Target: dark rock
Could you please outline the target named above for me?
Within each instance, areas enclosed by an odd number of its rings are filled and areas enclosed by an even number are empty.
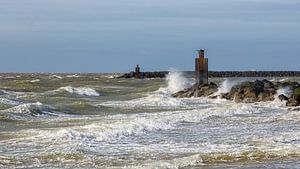
[[[273,101],[276,95],[276,91],[280,88],[284,88],[288,87],[289,89],[293,89],[293,95],[289,98],[284,95],[279,95],[278,98],[282,101],[287,101],[287,106],[300,106],[300,88],[298,82],[286,82],[282,83],[278,82],[277,83],[273,83],[267,80],[257,80],[253,82],[245,82],[241,84],[235,86],[231,88],[230,92],[226,93],[221,93],[219,96],[221,98],[229,100],[232,100],[236,102],[243,102],[247,103],[260,102]],[[171,95],[178,98],[191,97],[204,97],[217,98],[217,95],[210,96],[214,93],[218,91],[218,86],[213,83],[209,83],[211,84],[195,85],[190,88],[178,92]]]
[[[286,101],[290,99],[286,96],[282,94],[277,97],[282,101]]]
[[[274,95],[276,92],[275,86],[272,82],[265,80],[259,81],[261,80],[257,80],[254,82],[245,82],[239,85],[233,87],[228,94],[224,94],[221,98],[225,98],[229,100],[232,100],[236,102],[243,102],[250,103],[264,101],[270,101],[274,100]]]
[[[286,104],[286,106],[291,107],[299,106],[300,104],[299,100],[297,100],[294,98],[289,98]]]
[[[300,87],[296,88],[295,88],[292,95],[288,100],[286,106],[291,107],[296,106],[300,106]]]
[[[210,84],[195,85],[190,88],[186,89],[182,91],[180,91],[176,93],[172,94],[172,96],[177,98],[194,97],[206,97],[211,95],[216,92],[217,92],[218,88],[218,86],[214,83],[211,82]]]
[[[299,77],[300,75],[300,71],[209,71],[209,77],[296,77],[294,76]],[[145,73],[143,77],[140,78],[160,78],[167,77],[165,76],[169,73],[166,71],[163,71],[159,72],[142,72],[140,73]],[[185,71],[184,73],[189,77],[193,77],[195,76],[195,72],[193,71]],[[135,78],[129,73],[125,73],[125,74],[119,77],[120,78]]]
[[[134,78],[138,77],[141,79],[148,78],[165,78],[168,73],[167,71],[163,71],[161,72],[140,72],[139,76],[138,75],[137,77],[135,72],[126,73],[121,76],[117,77],[118,78]]]

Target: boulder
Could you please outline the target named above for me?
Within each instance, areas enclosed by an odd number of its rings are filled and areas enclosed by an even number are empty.
[[[245,82],[241,84],[235,86],[231,88],[231,90],[227,93],[220,93],[219,97],[228,100],[232,100],[236,102],[252,103],[257,102],[261,102],[272,101],[275,99],[276,93],[279,88],[288,88],[294,91],[290,98],[282,94],[277,97],[282,101],[287,101],[286,105],[290,107],[295,106],[300,106],[300,85],[296,82],[288,82],[280,83],[282,82],[273,83],[267,80],[257,80],[253,82]],[[204,97],[217,98],[218,96],[214,95],[210,96],[218,91],[218,87],[214,82],[209,84],[197,85],[192,86],[192,87],[176,93],[172,94],[173,97],[181,98],[198,97]]]
[[[282,94],[278,96],[279,100],[282,101],[287,101],[289,98],[286,96]]]
[[[295,88],[292,95],[288,100],[286,104],[286,106],[290,107],[299,106],[300,106],[300,87],[296,88]]]
[[[208,84],[204,84],[200,85],[196,84],[189,88],[182,91],[180,91],[171,95],[174,97],[179,98],[201,97],[206,97],[211,95],[216,92],[217,92],[218,88],[218,86],[214,83],[212,82]]]
[[[228,94],[223,94],[219,97],[229,100],[232,100],[236,102],[243,102],[250,103],[264,101],[270,101],[274,100],[274,94],[276,94],[276,87],[272,82],[265,80],[259,81],[261,80],[257,80],[253,82],[245,82],[239,85],[233,87]]]

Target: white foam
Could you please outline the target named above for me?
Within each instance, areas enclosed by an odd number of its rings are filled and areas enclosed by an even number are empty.
[[[288,78],[284,78],[278,81],[282,82],[287,81],[290,79]]]
[[[134,108],[139,107],[145,107],[152,108],[150,107],[165,108],[173,108],[178,106],[182,106],[186,105],[185,101],[184,100],[186,99],[180,99],[172,97],[171,94],[192,86],[194,82],[193,80],[185,78],[181,72],[173,69],[174,70],[170,71],[166,78],[167,82],[167,87],[162,87],[160,88],[156,91],[149,93],[148,92],[148,96],[128,101],[107,102],[100,105],[113,106],[121,106]]]
[[[132,114],[116,115],[109,116],[102,118],[100,123],[76,127],[65,129],[59,133],[63,134],[59,137],[66,137],[70,139],[86,141],[109,141],[118,139],[130,136],[134,136],[148,133],[149,132],[164,130],[174,129],[183,122],[196,123],[200,122],[212,116],[228,116],[240,114],[251,114],[256,113],[257,109],[252,109],[250,105],[244,104],[244,106],[236,105],[238,106],[230,106],[230,103],[229,107],[218,107],[220,108],[213,107],[204,109],[194,110],[187,110],[171,112],[149,113]]]
[[[51,79],[63,79],[63,77],[56,75],[52,75],[48,77]]]
[[[1,103],[14,106],[21,104],[21,102],[7,99],[4,98],[0,98],[0,103]]]
[[[91,88],[85,87],[80,87],[76,88],[71,86],[65,86],[67,87],[62,87],[56,90],[61,91],[66,91],[70,93],[84,96],[100,96],[100,94],[95,90]]]
[[[167,83],[168,85],[166,89],[169,93],[174,93],[184,89],[192,86],[193,82],[192,81],[188,79],[183,76],[182,72],[174,70],[171,70],[167,76]]]
[[[30,83],[33,83],[40,82],[40,79],[33,79],[35,80],[31,80]]]
[[[170,71],[170,72],[167,77],[167,87],[162,87],[158,89],[159,90],[147,94],[147,96],[145,97],[140,98],[127,101],[112,101],[99,104],[101,106],[126,107],[129,108],[161,108],[159,109],[174,108],[180,106],[187,106],[188,99],[181,99],[172,97],[171,94],[192,86],[193,82],[192,80],[184,78],[182,72],[176,71]]]
[[[293,92],[290,87],[284,87],[286,88],[281,88],[277,90],[277,96],[281,95],[282,94],[288,97],[290,97],[291,96]]]
[[[68,75],[65,77],[72,78],[77,78],[81,76],[77,74],[72,74],[74,75]]]
[[[56,116],[58,115],[50,111],[50,108],[45,106],[41,103],[39,102],[35,102],[37,103],[31,103],[21,104],[11,108],[4,110],[0,111],[2,112],[0,113],[10,119],[17,120],[30,120],[37,117],[44,117],[48,118],[50,116]]]
[[[289,97],[292,95],[292,91],[290,87],[284,87],[286,88],[281,88],[277,90],[275,95],[274,96],[274,101],[268,104],[274,107],[285,107],[286,103],[287,102],[283,100],[283,101],[280,100],[278,96],[283,94],[284,96]]]
[[[4,90],[0,90],[0,95],[6,95],[10,93]]]
[[[201,157],[197,154],[197,155],[190,156],[179,158],[177,158],[170,160],[157,161],[149,164],[141,165],[143,166],[131,167],[134,168],[152,168],[169,169],[176,169],[191,166],[199,165],[203,165]]]
[[[101,118],[101,122],[83,126],[79,126],[62,129],[58,130],[54,134],[52,130],[51,132],[54,138],[68,139],[78,141],[83,141],[86,145],[88,142],[92,142],[96,141],[99,142],[115,140],[124,138],[124,137],[140,135],[155,131],[166,130],[175,128],[181,122],[198,122],[216,113],[208,110],[202,111],[185,111],[171,112],[151,113],[147,113],[124,115],[114,115]],[[40,137],[49,136],[49,133],[40,132]]]
[[[288,131],[279,136],[276,130],[276,137],[261,136],[252,135],[244,135],[243,131],[249,129],[246,124],[251,120],[256,124],[261,124],[261,118],[270,118],[266,116],[248,118],[240,122],[244,125],[236,126],[229,123],[228,118],[238,120],[247,116],[233,116],[236,115],[247,115],[263,113],[262,109],[257,108],[252,104],[236,104],[232,102],[226,102],[218,106],[213,106],[209,108],[194,110],[152,113],[126,114],[121,114],[101,117],[94,120],[92,124],[72,126],[60,128],[53,128],[49,130],[43,129],[33,129],[32,133],[26,134],[32,138],[27,138],[18,142],[21,147],[23,143],[29,142],[38,146],[45,145],[51,145],[51,149],[67,152],[76,152],[81,149],[84,152],[95,152],[98,154],[105,154],[104,158],[110,153],[115,156],[109,160],[120,160],[120,153],[138,153],[142,157],[143,153],[154,154],[156,153],[163,156],[154,160],[148,160],[134,161],[132,162],[138,164],[136,168],[178,168],[202,165],[201,155],[216,155],[216,159],[224,154],[239,159],[243,152],[250,152],[248,159],[257,158],[255,154],[252,157],[251,152],[257,149],[267,153],[272,153],[282,155],[295,152],[299,152],[299,146],[289,144],[299,140],[299,133],[294,133],[293,135],[289,135]],[[163,130],[172,130],[181,132],[182,125],[186,122],[190,125],[204,124],[203,127],[207,124],[212,124],[208,120],[215,121],[209,117],[217,117],[217,120],[224,119],[230,128],[237,129],[242,133],[230,133],[229,137],[225,131],[224,138],[217,138],[216,142],[212,141],[202,142],[185,142],[184,138],[182,142],[172,142],[172,139],[166,139],[165,142],[152,142],[148,144],[138,141],[138,143],[130,139],[126,140],[126,137],[142,135],[143,139],[152,131],[151,137],[154,132],[165,133],[169,133]],[[219,125],[215,128],[210,128],[206,132],[216,132],[210,129],[218,129]],[[236,135],[230,134],[237,134],[238,141],[234,140]],[[255,144],[259,140],[259,144],[253,145],[252,140]],[[124,140],[129,142],[124,146]],[[32,149],[32,144],[27,146]],[[252,142],[247,145],[247,141]],[[189,155],[194,153],[199,155]],[[168,154],[164,159],[164,154]],[[167,156],[170,154],[177,156]],[[235,141],[233,144],[230,140]]]
[[[98,106],[104,106],[117,107],[136,108],[146,108],[153,109],[151,108],[167,109],[171,109],[180,106],[185,106],[186,104],[184,100],[185,99],[179,99],[168,96],[170,95],[159,93],[155,93],[157,94],[150,94],[149,96],[141,98],[131,100],[127,101],[111,101],[98,104]]]
[[[117,74],[112,74],[104,75],[105,78],[113,79],[120,76],[120,74],[119,74],[115,73]]]
[[[222,93],[226,93],[230,92],[230,91],[232,88],[233,87],[245,81],[246,81],[246,79],[242,79],[236,80],[225,79],[222,83],[218,89],[217,94],[217,95]]]

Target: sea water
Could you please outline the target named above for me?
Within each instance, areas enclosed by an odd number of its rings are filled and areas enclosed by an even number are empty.
[[[270,102],[252,103],[237,103],[220,99],[200,98],[172,98],[171,94],[192,85],[194,79],[187,79],[177,72],[173,72],[165,79],[124,79],[112,78],[113,74],[2,74],[0,79],[0,168],[300,168],[300,109],[292,109],[285,107],[285,103],[278,100]],[[221,86],[216,94],[229,91],[232,86],[246,80],[256,80],[247,78],[238,79],[209,79]],[[280,89],[278,93],[290,94],[289,89]],[[298,78],[287,78],[293,80],[300,82]],[[277,78],[273,81],[288,79]]]

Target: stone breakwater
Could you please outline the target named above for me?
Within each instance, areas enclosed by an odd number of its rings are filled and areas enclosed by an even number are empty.
[[[209,76],[210,78],[217,77],[300,77],[300,71],[209,71]],[[141,72],[140,78],[165,78],[169,72],[167,71],[161,71],[157,72]],[[119,78],[134,78],[135,76],[135,72],[129,72],[131,73],[126,73],[118,77]],[[193,77],[195,76],[195,72],[193,71],[183,71],[184,75],[187,77]]]
[[[141,72],[138,77],[142,79],[145,78],[165,78],[169,72],[165,71],[160,71],[162,72]],[[134,72],[129,72],[131,73],[126,73],[118,77],[119,78],[134,78],[136,77],[136,73]]]
[[[219,97],[220,98],[234,101],[240,103],[238,102],[250,103],[259,102],[272,101],[276,99],[276,97],[282,101],[286,101],[286,106],[291,107],[296,106],[300,106],[300,84],[296,82],[275,82],[273,83],[267,80],[257,80],[253,82],[247,81],[232,87],[230,91],[226,93],[221,93],[215,94],[218,90],[218,86],[214,83],[199,85],[195,85],[182,91],[172,94],[172,96],[177,98],[196,97],[208,97],[215,98]],[[291,95],[286,95],[277,93],[278,89],[285,89],[291,91]]]
[[[295,77],[300,76],[300,71],[210,71],[209,73],[209,77]]]

